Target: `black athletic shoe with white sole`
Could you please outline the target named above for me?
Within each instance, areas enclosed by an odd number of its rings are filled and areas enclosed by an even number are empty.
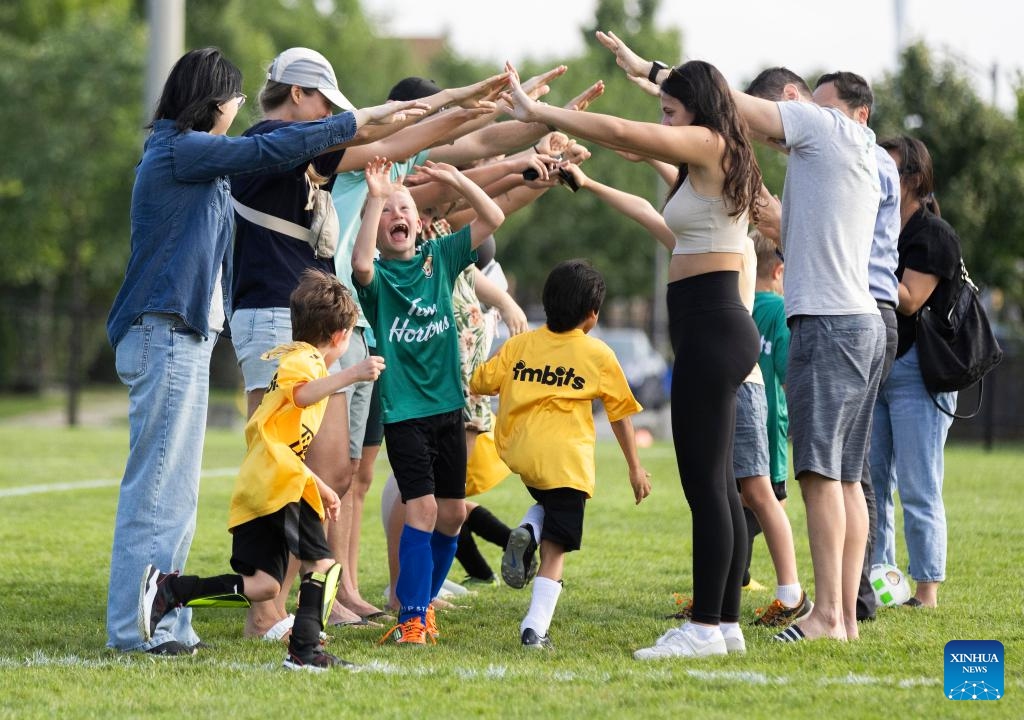
[[[150,563],[144,571],[140,588],[138,606],[138,628],[143,639],[147,641],[152,638],[157,626],[167,613],[180,605],[167,580],[173,576],[161,572]]]
[[[334,667],[354,667],[353,663],[341,659],[318,648],[307,657],[303,658],[291,653],[287,655],[282,665],[286,669],[294,671],[317,672],[325,672]]]
[[[521,639],[521,643],[524,648],[553,650],[553,645],[548,635],[540,636],[536,631],[531,628],[527,628],[522,632]]]
[[[505,548],[501,563],[501,571],[502,577],[506,584],[513,588],[521,589],[535,576],[537,569],[536,553],[537,544],[529,527],[524,525],[512,530]]]

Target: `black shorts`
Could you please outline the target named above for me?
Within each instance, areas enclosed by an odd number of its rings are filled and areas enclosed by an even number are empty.
[[[315,561],[332,558],[333,554],[328,545],[323,524],[315,510],[303,499],[296,503],[291,503],[273,514],[256,518],[233,528],[233,536],[231,566],[236,572],[246,576],[254,575],[258,569],[272,576],[280,583],[284,579],[291,554],[304,561]]]
[[[446,499],[465,499],[465,488],[467,459],[465,427],[461,408],[447,413],[384,424],[384,433],[389,461],[404,502],[429,495]]]
[[[558,488],[545,490],[527,487],[530,494],[544,508],[544,523],[541,532],[541,538],[561,545],[566,553],[580,549],[582,537],[584,513],[587,496],[584,492],[571,488]]]

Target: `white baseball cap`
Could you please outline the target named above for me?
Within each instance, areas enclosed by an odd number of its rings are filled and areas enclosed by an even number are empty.
[[[314,88],[318,90],[335,105],[345,110],[355,110],[354,106],[339,90],[335,73],[329,61],[320,53],[308,48],[296,47],[287,50],[278,55],[271,64],[267,74],[267,79],[277,82],[307,88]]]

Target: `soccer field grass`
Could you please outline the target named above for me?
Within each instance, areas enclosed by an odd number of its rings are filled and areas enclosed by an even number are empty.
[[[331,627],[329,650],[360,665],[359,670],[310,675],[280,670],[285,646],[241,638],[242,610],[196,610],[195,627],[211,648],[190,659],[161,660],[138,654],[123,655],[104,649],[105,594],[117,487],[128,447],[125,427],[103,429],[22,428],[8,420],[0,429],[0,718],[218,717],[529,718],[565,717],[628,718],[686,717],[717,718],[1021,717],[1024,713],[1021,652],[1024,647],[1024,504],[1020,502],[1024,447],[1004,447],[990,453],[968,446],[948,447],[945,492],[950,537],[948,572],[937,611],[898,608],[880,611],[878,621],[863,626],[860,642],[820,642],[786,646],[770,643],[768,629],[746,628],[747,655],[686,661],[636,662],[631,651],[651,643],[669,626],[673,593],[690,590],[690,521],[668,442],[640,451],[652,475],[653,495],[637,508],[633,504],[624,464],[614,441],[599,444],[597,495],[588,505],[582,550],[567,557],[564,589],[551,630],[554,653],[527,652],[518,647],[518,624],[529,603],[529,589],[488,588],[465,600],[468,607],[438,614],[443,636],[436,647],[376,646],[381,631]],[[229,494],[244,445],[239,431],[213,430],[208,433],[198,520],[188,571],[205,575],[226,572],[231,540],[225,528]],[[997,702],[948,701],[943,694],[943,648],[948,640],[997,639],[1005,645],[1005,697]],[[360,581],[365,598],[378,603],[387,577],[379,512],[380,487],[388,465],[382,460],[366,507]],[[530,500],[514,476],[478,499],[509,524],[517,523]],[[812,587],[802,501],[793,485],[789,505],[802,581]],[[767,549],[758,539],[751,574],[767,586],[775,585]],[[744,622],[772,598],[768,591],[744,593]],[[501,551],[484,545],[484,552],[497,569]],[[906,569],[906,551],[900,538],[897,562]]]

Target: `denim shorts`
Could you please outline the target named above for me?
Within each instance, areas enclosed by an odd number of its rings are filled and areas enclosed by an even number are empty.
[[[733,453],[734,475],[737,479],[751,477],[770,475],[770,464],[767,431],[767,403],[764,385],[752,382],[745,382],[737,389],[736,416]]]
[[[885,329],[880,315],[858,314],[841,316],[795,316],[790,319],[791,340],[789,349],[786,391],[793,442],[793,464],[796,478],[805,472],[813,472],[826,478],[848,482],[860,482],[868,445],[872,414],[881,376],[885,347]]]
[[[260,359],[261,355],[275,347],[292,341],[292,332],[289,308],[241,308],[234,310],[229,322],[236,358],[242,373],[246,392],[267,389],[277,369],[277,362]],[[332,374],[340,371],[340,365],[336,363],[329,369]],[[344,388],[341,392],[348,392],[350,388]]]

